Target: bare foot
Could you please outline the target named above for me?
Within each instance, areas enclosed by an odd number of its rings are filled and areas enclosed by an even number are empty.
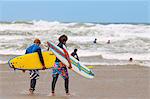
[[[55,96],[55,93],[51,93],[51,96]]]
[[[70,93],[66,93],[67,96],[70,96]]]
[[[34,94],[32,89],[29,89],[30,94]]]

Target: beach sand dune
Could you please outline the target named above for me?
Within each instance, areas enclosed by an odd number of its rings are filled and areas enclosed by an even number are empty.
[[[150,99],[150,69],[149,67],[139,66],[130,65],[122,66],[94,66],[93,72],[94,71],[96,75],[94,79],[87,79],[72,72],[73,71],[69,71],[70,73],[70,90],[71,96],[65,96],[64,85],[63,78],[59,77],[56,87],[56,96],[49,96],[51,88],[51,83],[52,79],[51,74],[52,70],[41,71],[40,74],[40,78],[37,82],[36,90],[34,95],[29,95],[28,91],[29,87],[30,80],[29,77],[29,72],[23,73],[20,71],[13,71],[15,70],[9,68],[8,64],[4,64],[6,65],[0,65],[0,99]]]

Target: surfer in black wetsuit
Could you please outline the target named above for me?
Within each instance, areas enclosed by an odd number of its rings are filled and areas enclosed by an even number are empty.
[[[75,57],[79,62],[79,58],[77,54],[77,49],[74,49],[74,52],[71,53],[71,56]]]
[[[97,39],[95,37],[95,41],[94,39],[93,43],[97,43]]]
[[[56,57],[55,63],[53,68],[53,72],[52,76],[53,78],[51,88],[52,88],[51,91],[53,97],[55,94],[55,87],[57,80],[59,76],[59,75],[64,79],[64,83],[66,94],[66,95],[70,95],[69,90],[69,77],[67,67],[57,58]],[[59,44],[56,46],[58,46],[63,49],[65,48],[62,46],[66,46],[66,42],[68,38],[67,37],[66,35],[63,35],[59,37]],[[71,63],[69,67],[68,66],[69,69],[72,68],[71,65]]]
[[[107,44],[110,44],[110,40],[109,41],[108,39]]]
[[[41,43],[42,42],[38,39],[35,39],[34,42],[35,43],[26,49],[26,53],[24,54],[35,53],[33,52],[38,52],[39,57],[43,67],[42,69],[44,70],[45,68],[45,66],[42,54],[41,49],[39,46]],[[30,85],[30,89],[29,90],[32,95],[35,89],[36,84],[36,80],[39,79],[39,71],[37,70],[30,70],[30,80],[31,78]]]

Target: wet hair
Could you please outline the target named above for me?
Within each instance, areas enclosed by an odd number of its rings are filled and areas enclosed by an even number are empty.
[[[40,39],[36,38],[34,41],[34,43],[38,43],[41,44],[41,43]]]
[[[110,42],[110,40],[108,40],[107,43],[108,45]]]
[[[133,61],[133,58],[130,58],[129,61]]]
[[[74,49],[74,52],[77,52],[77,49]]]
[[[59,38],[59,42],[63,42],[68,40],[68,37],[65,35],[61,35]]]

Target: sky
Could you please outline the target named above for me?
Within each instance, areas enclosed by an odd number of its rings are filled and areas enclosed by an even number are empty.
[[[0,0],[0,21],[21,21],[40,20],[51,21],[72,22],[88,22],[107,23],[150,23],[150,1],[148,0],[69,0],[20,0]]]

